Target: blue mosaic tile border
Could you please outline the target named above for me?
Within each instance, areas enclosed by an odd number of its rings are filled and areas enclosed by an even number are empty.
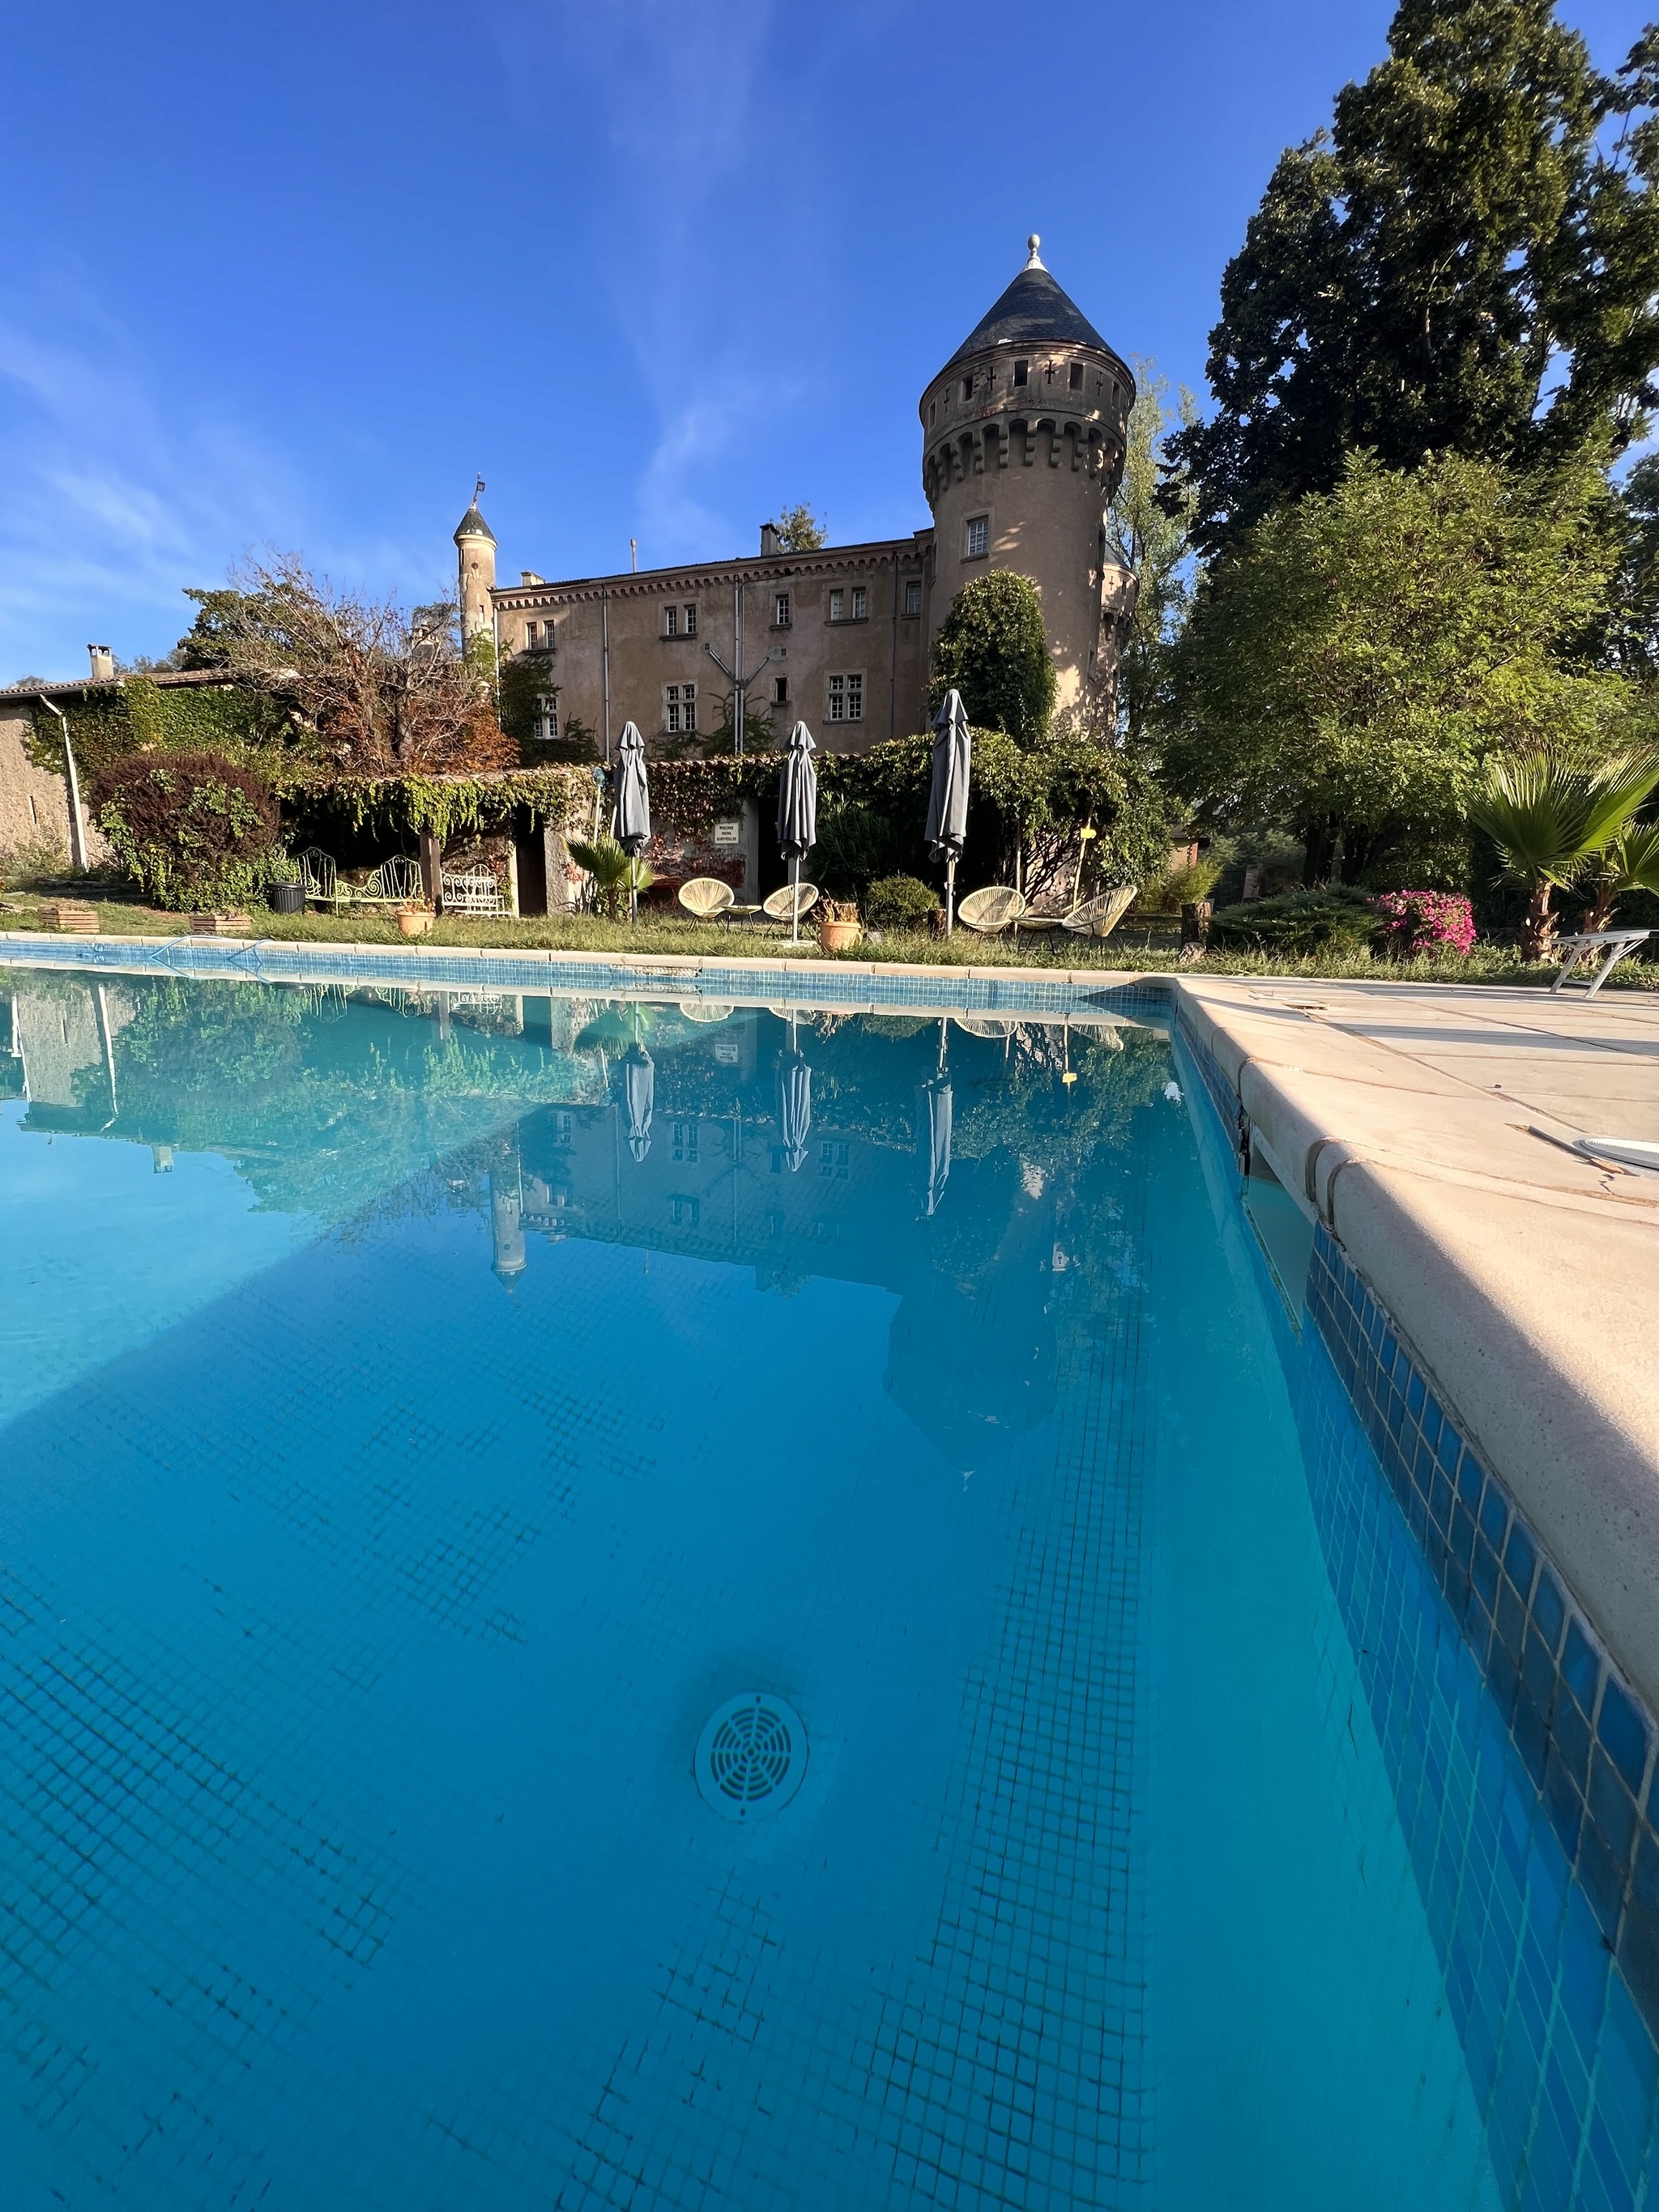
[[[1490,1693],[1547,1807],[1563,1852],[1656,2037],[1659,2033],[1659,1784],[1653,1756],[1655,1729],[1637,1694],[1620,1674],[1499,1478],[1482,1464],[1452,1413],[1440,1402],[1386,1310],[1323,1224],[1317,1231],[1307,1301],[1385,1475],[1483,1673]]]
[[[1491,1691],[1486,1671],[1408,1522],[1318,1330],[1283,1346],[1315,1519],[1352,1666],[1371,1717],[1486,2136],[1503,2206],[1523,2212],[1652,2212],[1659,2051],[1580,1882],[1570,1869],[1550,1808]]]
[[[1324,1224],[1317,1224],[1305,1303],[1316,1328],[1310,1350],[1342,1401],[1340,1421],[1291,1353],[1316,1523],[1389,1771],[1456,2025],[1509,2205],[1632,2212],[1659,2203],[1659,1733],[1499,1476],[1485,1465],[1374,1291]],[[1237,1158],[1248,1159],[1249,1126],[1235,1087],[1186,1022],[1177,1025]]]
[[[312,980],[389,985],[411,989],[490,988],[516,993],[565,993],[617,997],[640,994],[745,1001],[936,1008],[967,1013],[1024,1013],[1060,1018],[1099,1009],[1167,1014],[1170,1000],[1164,991],[1142,984],[1111,987],[1019,977],[968,977],[944,968],[923,976],[847,972],[802,964],[767,972],[707,962],[684,973],[538,955],[422,951],[419,956],[301,944],[237,945],[209,939],[172,939],[143,941],[54,940],[50,946],[9,945],[0,937],[0,966],[133,970],[154,973],[237,975],[264,981]]]

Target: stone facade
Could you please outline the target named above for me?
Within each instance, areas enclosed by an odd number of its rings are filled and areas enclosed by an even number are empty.
[[[0,875],[3,875],[4,856],[23,848],[54,848],[70,860],[73,848],[68,785],[65,775],[38,766],[27,752],[41,696],[59,696],[68,687],[52,687],[42,692],[0,692]],[[87,820],[85,829],[88,858],[94,863],[108,858],[108,849],[99,831]]]
[[[798,718],[807,721],[823,747],[846,752],[924,727],[930,648],[958,590],[972,577],[1000,568],[1029,576],[1041,596],[1063,707],[1109,701],[1116,668],[1119,620],[1130,601],[1133,580],[1109,558],[1104,515],[1122,470],[1133,378],[1042,264],[1033,237],[1027,264],[921,396],[922,484],[934,521],[908,538],[797,553],[782,551],[772,525],[763,526],[758,556],[553,582],[525,570],[516,586],[495,583],[496,542],[475,500],[455,533],[463,624],[468,636],[491,630],[502,657],[533,651],[551,657],[541,733],[550,738],[580,725],[608,752],[629,719],[647,736],[696,745],[732,717],[732,668],[750,678],[745,707],[781,739]]]

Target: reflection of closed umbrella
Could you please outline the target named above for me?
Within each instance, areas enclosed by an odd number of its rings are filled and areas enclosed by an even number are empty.
[[[935,1074],[923,1087],[921,1095],[923,1148],[921,1159],[927,1176],[924,1199],[925,1215],[933,1217],[943,1196],[951,1170],[953,1108],[953,1094],[946,1064],[947,1022],[941,1018],[938,1067]]]
[[[953,1104],[953,1091],[948,1074],[941,1073],[923,1086],[924,1119],[922,1163],[927,1170],[923,1207],[927,1217],[933,1216],[944,1194],[951,1170]]]
[[[625,725],[620,738],[615,817],[617,840],[631,859],[637,859],[652,835],[649,794],[643,739],[636,725],[631,720]],[[637,919],[637,888],[630,884],[630,918]]]
[[[800,861],[816,842],[817,773],[811,757],[816,744],[805,723],[797,720],[789,739],[780,783],[777,832],[781,856],[793,863],[792,942],[799,942]]]
[[[954,883],[956,866],[965,843],[971,766],[971,739],[965,711],[958,690],[949,690],[934,721],[935,739],[925,838],[935,858],[946,862],[946,934],[952,933],[954,920]]]
[[[789,1048],[780,1058],[778,1075],[778,1113],[781,1148],[792,1172],[797,1172],[805,1163],[811,1121],[811,1069],[797,1048],[795,1019],[792,1015]]]
[[[628,1139],[630,1152],[636,1163],[642,1163],[649,1152],[654,1098],[654,1064],[648,1054],[636,1043],[629,1049],[623,1060],[624,1096],[629,1121]]]

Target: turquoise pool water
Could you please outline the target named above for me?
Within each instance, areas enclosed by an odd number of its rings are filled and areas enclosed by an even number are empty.
[[[1589,2024],[1571,1888],[1540,1819],[1522,1836],[1514,1948],[1547,1958],[1532,2075],[1471,2070],[1471,2011],[1393,1752],[1375,1669],[1472,1749],[1440,1782],[1436,1829],[1522,1803],[1525,1775],[1482,1712],[1319,1338],[1278,1304],[1202,1091],[1150,1000],[1094,1025],[816,1015],[546,999],[438,999],[14,971],[0,1005],[0,2196],[11,2207],[534,2208],[1156,2207],[1322,2211],[1639,2203],[1651,2137],[1652,2048],[1626,1989],[1603,1965]],[[785,1731],[741,1820],[696,1759],[712,1716],[758,1692]],[[1569,2172],[1539,2148],[1573,2036],[1589,2056]],[[1509,1909],[1501,1863],[1452,1915]]]

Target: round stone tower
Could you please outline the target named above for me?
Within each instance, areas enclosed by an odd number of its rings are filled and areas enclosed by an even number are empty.
[[[477,502],[485,485],[480,477],[476,486],[474,498],[453,535],[458,550],[458,594],[464,642],[477,635],[493,633],[493,612],[489,594],[495,580],[496,541]]]
[[[924,435],[923,484],[936,528],[930,633],[937,633],[961,586],[975,576],[1002,568],[1030,578],[1039,592],[1062,708],[1111,694],[1117,659],[1118,616],[1133,591],[1133,579],[1108,556],[1104,515],[1122,471],[1134,384],[1131,374],[1044,267],[1033,234],[1027,264],[925,391],[919,408]]]

